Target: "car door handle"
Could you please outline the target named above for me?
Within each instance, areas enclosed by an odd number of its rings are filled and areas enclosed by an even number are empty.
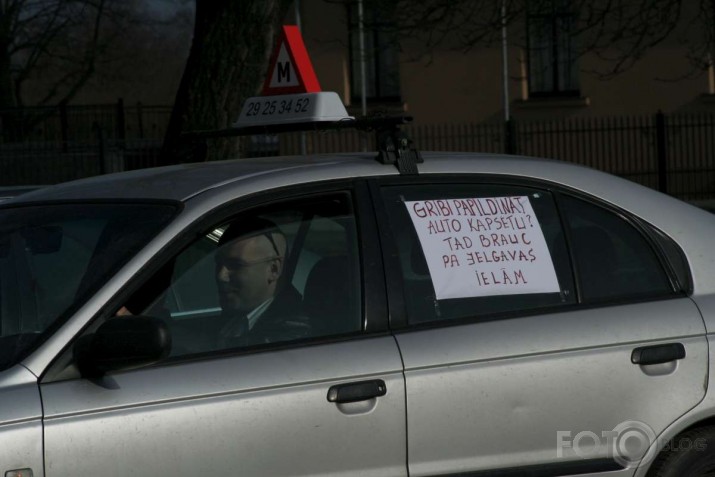
[[[338,385],[333,386],[328,389],[327,400],[334,403],[346,403],[362,401],[386,395],[386,386],[384,380],[371,380]]]
[[[679,343],[671,343],[667,344],[645,347],[641,347],[634,349],[631,356],[631,360],[633,364],[646,365],[659,364],[681,359],[685,358],[686,354],[683,344]]]

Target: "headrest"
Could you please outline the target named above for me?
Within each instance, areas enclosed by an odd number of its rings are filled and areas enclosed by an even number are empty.
[[[240,237],[247,238],[251,236],[273,234],[283,234],[275,223],[270,220],[255,216],[249,215],[236,217],[222,234],[219,240],[219,247]]]

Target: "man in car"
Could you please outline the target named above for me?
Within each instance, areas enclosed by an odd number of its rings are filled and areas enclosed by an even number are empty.
[[[287,248],[285,236],[274,223],[266,219],[255,217],[246,217],[235,220],[222,234],[216,256],[215,274],[222,311],[222,324],[218,338],[220,347],[244,346],[292,340],[308,336],[311,330],[307,319],[302,313],[301,296],[293,286],[283,281],[283,272]]]

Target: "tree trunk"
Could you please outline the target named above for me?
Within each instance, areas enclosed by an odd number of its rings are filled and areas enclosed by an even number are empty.
[[[0,40],[0,109],[4,109],[13,108],[17,106],[15,95],[14,96],[15,89],[11,71],[11,60],[9,55],[7,52],[7,46],[6,42]]]
[[[3,36],[0,40],[0,129],[2,132],[2,138],[4,142],[13,142],[22,139],[22,117],[20,111],[16,109],[18,105],[15,95],[15,88],[12,76],[12,68],[10,56],[8,52],[9,48],[9,40]]]
[[[179,87],[162,149],[161,164],[173,164],[206,159],[211,160],[235,157],[238,152],[238,141],[234,139],[210,140],[207,152],[199,147],[192,147],[181,138],[181,133],[189,131],[222,129],[229,127],[236,120],[243,102],[246,98],[257,94],[267,71],[269,58],[282,22],[293,0],[196,0],[196,14],[193,40],[186,66]]]

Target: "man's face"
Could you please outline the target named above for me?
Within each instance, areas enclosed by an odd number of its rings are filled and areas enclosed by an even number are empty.
[[[224,311],[235,311],[243,313],[249,312],[274,295],[281,268],[281,259],[276,257],[276,253],[268,239],[262,235],[244,239],[240,238],[223,246],[217,253],[216,264],[216,278],[218,286],[220,304]]]

